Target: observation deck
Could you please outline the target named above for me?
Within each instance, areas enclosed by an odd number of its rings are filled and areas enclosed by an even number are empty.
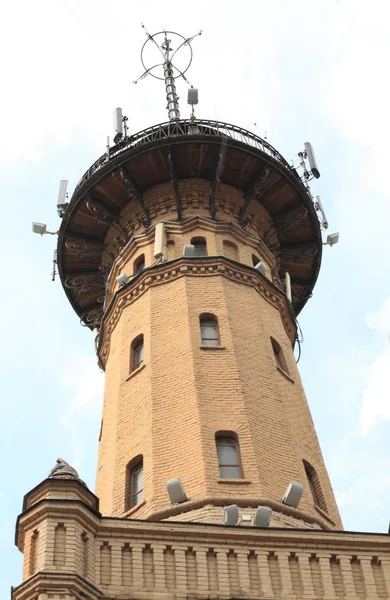
[[[180,192],[180,182],[189,179],[202,179],[210,182],[209,210],[213,223],[226,223],[218,201],[218,185],[225,184],[239,191],[242,198],[242,205],[237,205],[235,227],[248,228],[255,203],[261,203],[270,217],[262,230],[256,233],[274,256],[277,274],[273,283],[281,288],[286,271],[290,274],[292,286],[292,308],[297,315],[311,295],[321,264],[322,244],[320,225],[310,196],[296,171],[267,141],[244,129],[227,123],[198,119],[173,121],[157,125],[125,138],[97,160],[86,172],[77,185],[70,201],[65,209],[59,233],[57,258],[60,277],[68,298],[83,324],[92,328],[98,325],[102,316],[107,278],[116,257],[134,235],[123,215],[129,213],[128,204],[136,213],[140,228],[137,235],[155,226],[153,206],[145,200],[146,191],[161,184],[171,184],[177,221],[185,222]],[[114,232],[116,243],[108,248],[107,240]]]

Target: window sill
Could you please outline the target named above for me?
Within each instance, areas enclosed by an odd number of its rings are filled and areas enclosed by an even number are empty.
[[[200,348],[202,350],[225,350],[226,348],[226,347],[218,345],[219,346],[205,345],[201,345]]]
[[[229,484],[249,484],[253,483],[249,480],[247,479],[232,479],[224,478],[220,478],[216,481],[220,484],[226,483]]]
[[[136,505],[126,512],[124,513],[123,517],[126,518],[132,516],[135,512],[136,514],[137,510],[144,506],[146,504],[146,500],[143,500],[143,501]]]
[[[292,383],[295,383],[295,380],[285,371],[282,368],[277,365],[276,364],[276,369],[287,379]]]
[[[134,377],[135,376],[145,368],[145,363],[138,368],[133,371],[127,376],[125,380],[127,381]]]
[[[318,513],[333,525],[335,526],[336,525],[335,523],[324,510],[319,507],[318,505],[314,504],[314,507]]]

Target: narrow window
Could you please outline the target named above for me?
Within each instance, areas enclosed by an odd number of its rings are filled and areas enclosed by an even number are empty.
[[[252,255],[252,263],[254,267],[260,262],[260,258],[253,254]]]
[[[145,256],[146,255],[142,254],[134,261],[133,266],[133,271],[134,275],[138,274],[139,273],[143,270],[145,269]]]
[[[313,498],[314,504],[326,512],[327,508],[326,502],[322,491],[318,475],[315,469],[307,461],[303,460],[303,464],[305,469],[306,476],[308,481],[311,492]]]
[[[275,361],[278,367],[284,371],[285,373],[289,374],[289,372],[286,360],[282,349],[278,342],[273,338],[271,338],[271,341],[275,359]]]
[[[220,435],[216,434],[216,444],[220,477],[226,479],[238,479],[242,478],[242,470],[237,439],[232,434]]]
[[[238,248],[236,244],[227,240],[223,240],[223,252],[224,256],[233,260],[238,261]]]
[[[207,250],[206,239],[203,237],[195,237],[191,239],[191,243],[195,248],[195,256],[199,257],[203,256],[207,256]]]
[[[217,318],[213,315],[200,315],[201,340],[201,344],[209,346],[219,346],[219,333],[218,322]]]
[[[142,366],[144,362],[144,339],[142,334],[134,339],[131,345],[130,367],[130,371],[134,371]]]
[[[138,457],[129,463],[126,470],[126,488],[125,509],[128,510],[137,505],[143,501],[143,461],[142,457]]]

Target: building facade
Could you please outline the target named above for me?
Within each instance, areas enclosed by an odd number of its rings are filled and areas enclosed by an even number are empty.
[[[23,582],[12,590],[13,600],[221,598],[368,599],[390,598],[390,536],[344,532],[292,350],[297,338],[296,317],[310,296],[320,268],[322,244],[320,223],[309,192],[297,173],[267,141],[230,124],[193,120],[174,120],[123,139],[87,171],[64,209],[58,244],[58,268],[65,291],[82,323],[94,331],[98,362],[106,370],[95,497],[70,466],[61,460],[46,480],[27,494],[17,524],[16,543],[24,555]],[[290,484],[304,492],[298,502],[291,502],[285,493]],[[259,506],[271,520],[256,527]],[[235,524],[228,524],[225,508],[230,506]]]

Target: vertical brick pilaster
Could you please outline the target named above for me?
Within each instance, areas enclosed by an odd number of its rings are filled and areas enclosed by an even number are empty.
[[[330,564],[331,555],[326,553],[317,553],[317,557],[319,558],[320,569],[323,588],[323,595],[326,600],[333,600],[336,598]]]
[[[390,599],[390,557],[382,555],[378,557],[381,562],[382,569],[383,575],[385,581],[387,593],[387,594]]]
[[[290,566],[289,561],[289,552],[281,550],[278,553],[278,560],[282,585],[282,598],[288,598],[292,596],[295,596],[292,583]]]
[[[155,586],[157,590],[165,590],[166,586],[164,556],[163,552],[165,547],[163,544],[153,544],[151,545],[153,552],[154,565],[155,577]]]
[[[145,544],[132,544],[133,568],[133,584],[134,588],[138,589],[142,589],[144,587],[143,564],[143,549],[145,548]]]
[[[312,555],[305,552],[301,552],[297,554],[299,562],[299,566],[303,588],[303,598],[314,598],[315,596],[309,560]]]
[[[372,557],[366,556],[362,556],[364,557],[359,557],[363,575],[364,583],[366,591],[367,598],[371,600],[377,600],[378,596],[376,585],[373,572],[371,561],[372,561]]]
[[[240,595],[250,595],[250,580],[249,573],[248,556],[248,552],[243,553],[237,553],[238,566],[240,586]]]
[[[268,557],[268,552],[264,551],[257,551],[256,556],[259,570],[260,580],[260,586],[263,597],[264,596],[267,598],[273,598],[274,596],[271,580],[269,568]]]
[[[173,546],[172,548],[174,551],[175,560],[176,580],[176,588],[179,592],[184,592],[187,588],[187,578],[185,558],[185,551],[183,546]]]
[[[218,590],[220,594],[226,595],[230,595],[230,586],[228,568],[227,560],[227,556],[228,550],[224,549],[220,549],[216,548],[217,558],[218,580]]]
[[[200,593],[202,591],[208,590],[208,581],[207,558],[207,548],[204,547],[194,546],[194,550],[196,553],[197,583]]]
[[[122,543],[118,541],[111,544],[111,582],[110,587],[120,587],[122,578]]]
[[[356,591],[353,576],[351,562],[351,556],[345,555],[339,555],[339,559],[344,583],[345,593],[345,600],[356,600]]]

